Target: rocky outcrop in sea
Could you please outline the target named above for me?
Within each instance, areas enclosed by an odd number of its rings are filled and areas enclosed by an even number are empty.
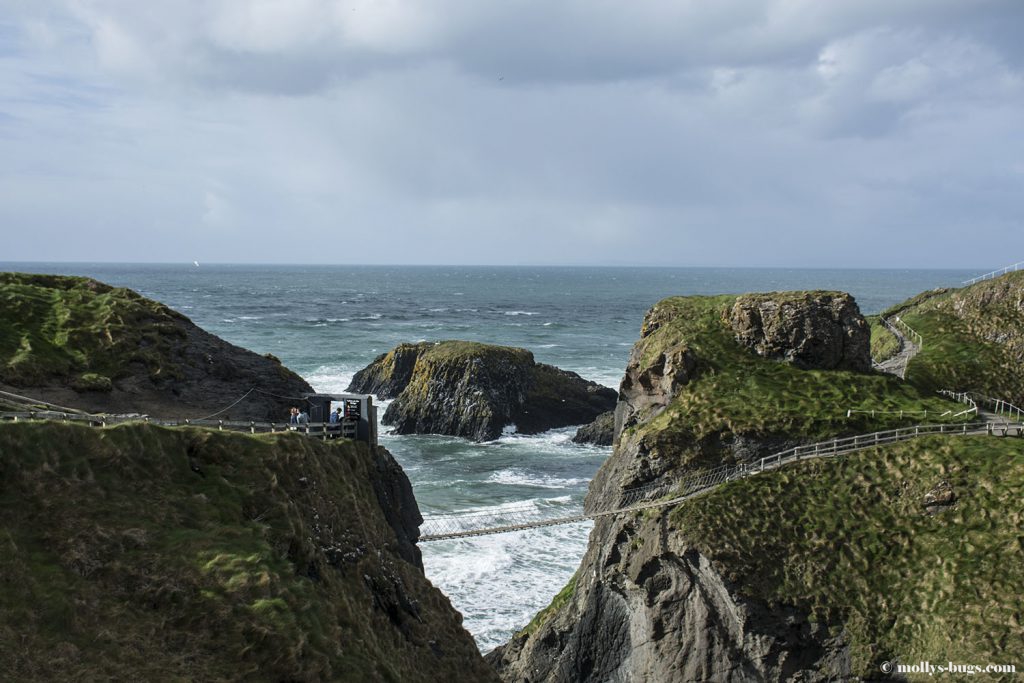
[[[533,434],[560,427],[587,423],[615,407],[616,391],[583,379],[577,374],[535,361],[532,353],[524,349],[457,341],[443,341],[401,345],[381,356],[355,375],[348,391],[377,394],[382,399],[394,398],[381,420],[401,434],[446,434],[482,441],[497,439],[507,427],[514,426],[519,433]]]

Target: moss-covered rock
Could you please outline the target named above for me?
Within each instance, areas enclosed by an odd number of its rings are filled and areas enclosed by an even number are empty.
[[[96,412],[139,412],[164,417],[202,417],[226,406],[252,389],[257,389],[225,415],[237,419],[283,420],[290,400],[277,397],[298,397],[313,390],[302,378],[282,366],[279,361],[236,347],[198,328],[184,316],[129,289],[116,288],[88,278],[0,272],[0,388],[72,408]]]
[[[614,391],[552,366],[536,363],[532,353],[524,349],[460,341],[444,341],[401,345],[379,357],[355,376],[348,390],[377,394],[382,398],[395,398],[385,412],[382,423],[394,426],[396,433],[447,434],[483,441],[498,438],[507,426],[514,425],[521,433],[538,433],[549,429],[588,422],[615,406]]]
[[[213,431],[130,425],[100,430],[69,424],[0,424],[0,679],[15,681],[94,680],[413,681],[486,681],[494,678],[446,597],[428,583],[410,550],[419,517],[402,471],[385,451],[352,441],[322,442],[291,433],[256,437]]]

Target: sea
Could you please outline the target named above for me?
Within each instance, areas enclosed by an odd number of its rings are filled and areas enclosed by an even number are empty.
[[[354,373],[400,342],[461,339],[524,347],[539,361],[552,364],[616,389],[647,309],[666,296],[808,289],[836,289],[853,293],[865,314],[876,313],[923,290],[958,285],[977,272],[962,270],[857,270],[734,268],[321,266],[174,264],[0,263],[0,270],[82,275],[136,290],[189,316],[199,326],[237,345],[276,356],[321,392],[344,392]],[[611,451],[607,448],[572,444],[575,428],[558,429],[538,435],[522,435],[509,431],[495,442],[479,444],[445,436],[393,435],[382,425],[379,438],[401,464],[411,481],[423,516],[465,510],[496,511],[509,507],[533,506],[568,514],[579,511],[590,480]],[[528,623],[572,577],[586,548],[589,522],[478,538],[421,544],[426,574],[451,599],[482,652],[490,651]]]

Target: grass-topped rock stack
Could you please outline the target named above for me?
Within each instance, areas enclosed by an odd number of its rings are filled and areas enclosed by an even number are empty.
[[[509,643],[488,656],[506,681],[639,680],[675,681],[832,680],[876,675],[879,662],[907,654],[985,662],[1006,659],[1005,643],[1019,643],[1020,547],[1012,541],[1019,519],[1008,513],[1015,483],[1024,473],[1017,440],[958,436],[907,442],[826,461],[814,461],[734,482],[683,505],[597,519],[580,570],[552,604]],[[615,449],[591,483],[587,509],[614,509],[626,488],[673,481],[727,463],[750,462],[792,446],[924,422],[952,419],[938,416],[960,406],[894,377],[869,370],[869,327],[848,295],[826,292],[666,298],[648,313],[626,370],[616,414]],[[959,595],[976,595],[975,583],[983,593],[962,624],[954,624]],[[998,547],[1006,547],[1015,565],[1003,584],[995,571]],[[986,448],[995,462],[982,468],[972,464]],[[938,648],[947,632],[955,635],[953,651]],[[1006,485],[997,481],[1000,470],[1008,474]]]
[[[355,375],[348,390],[375,394],[384,399],[394,398],[385,413],[382,423],[393,426],[398,433],[443,434],[466,437],[479,442],[499,438],[505,427],[514,424],[520,433],[536,433],[563,426],[587,423],[615,407],[615,391],[549,365],[536,363],[532,353],[524,349],[461,341],[443,341],[401,345],[374,360],[369,366]]]
[[[665,475],[675,476],[678,467],[698,468],[759,458],[798,444],[912,424],[955,408],[955,404],[909,385],[892,376],[870,371],[869,329],[852,298],[843,293],[799,292],[735,296],[677,297],[661,301],[646,316],[623,379],[616,414],[617,439],[623,442],[622,452],[635,452],[636,458],[614,458],[599,472],[591,491],[598,497],[606,481],[615,481],[614,489],[650,483]],[[617,469],[618,464],[629,468],[629,473]]]
[[[256,436],[190,428],[171,429],[139,424],[97,430],[78,425],[25,422],[0,426],[0,681],[437,681],[490,681],[495,679],[447,598],[426,580],[414,546],[420,517],[408,480],[386,450],[347,440],[325,442],[290,433]]]
[[[898,316],[923,337],[924,342],[920,352],[908,365],[907,380],[927,390],[947,389],[976,392],[1024,406],[1024,271],[1011,273],[964,288],[937,290],[921,294],[882,313],[887,317]]]
[[[129,289],[116,288],[88,278],[11,273],[0,273],[0,389],[69,407],[95,412],[139,412],[161,417],[200,417],[222,408],[255,386],[259,389],[225,415],[237,419],[282,420],[287,414],[288,401],[270,395],[297,397],[313,390],[305,381],[275,360],[235,346],[198,328],[188,318]]]

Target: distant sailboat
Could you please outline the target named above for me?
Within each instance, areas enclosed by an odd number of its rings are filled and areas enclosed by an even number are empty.
[[[200,265],[198,261],[193,261],[194,266],[198,268]]]

